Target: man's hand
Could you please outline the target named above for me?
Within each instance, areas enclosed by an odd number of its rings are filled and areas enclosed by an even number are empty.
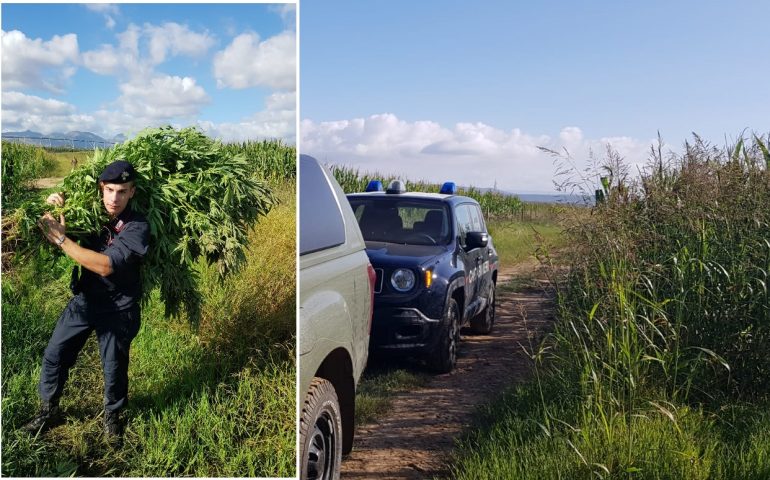
[[[60,215],[60,220],[58,223],[49,212],[46,214],[38,220],[38,224],[49,242],[50,242],[60,247],[66,238],[65,227],[65,222],[63,214]],[[64,198],[62,193],[53,193],[47,197],[46,202],[48,204],[58,206],[60,207],[64,205]]]
[[[57,222],[50,213],[47,213],[38,220],[38,224],[48,241],[58,246],[61,246],[66,238],[66,231],[64,223],[64,218],[63,213],[60,217],[60,222]]]
[[[46,202],[48,204],[55,205],[60,207],[64,205],[64,198],[62,193],[53,193],[47,197]]]

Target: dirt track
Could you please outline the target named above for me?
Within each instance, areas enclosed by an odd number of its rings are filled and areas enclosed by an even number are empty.
[[[45,189],[53,187],[62,183],[64,177],[46,177],[44,178],[39,178],[34,181],[33,187],[37,189]]]
[[[395,395],[390,410],[375,424],[364,425],[357,429],[353,452],[343,460],[342,479],[409,479],[442,478],[448,475],[448,464],[455,440],[471,422],[475,407],[490,400],[507,385],[525,378],[530,370],[530,361],[523,352],[521,345],[529,346],[528,336],[538,337],[553,323],[553,294],[546,293],[548,282],[537,268],[537,263],[531,261],[500,272],[499,286],[512,277],[532,277],[540,287],[526,288],[516,293],[498,291],[496,323],[491,335],[470,335],[463,332],[459,350],[457,368],[449,374],[437,375],[424,387]]]

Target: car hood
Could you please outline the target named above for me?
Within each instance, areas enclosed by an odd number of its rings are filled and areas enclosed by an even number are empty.
[[[418,266],[427,263],[432,263],[436,257],[444,254],[448,251],[448,247],[443,245],[406,245],[393,243],[366,241],[366,250],[371,262],[374,266]]]

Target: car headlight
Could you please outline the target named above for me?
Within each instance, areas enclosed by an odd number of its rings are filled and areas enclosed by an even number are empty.
[[[405,292],[410,290],[414,287],[415,283],[415,275],[412,270],[408,269],[400,268],[395,270],[391,276],[391,284],[395,290],[401,292]]]

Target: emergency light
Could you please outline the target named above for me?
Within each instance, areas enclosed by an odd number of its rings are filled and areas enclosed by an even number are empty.
[[[381,181],[377,180],[371,180],[368,184],[365,191],[368,192],[372,192],[381,191],[383,190],[383,186]]]
[[[442,186],[439,193],[444,194],[453,195],[457,193],[457,188],[455,183],[453,182],[445,182]]]

